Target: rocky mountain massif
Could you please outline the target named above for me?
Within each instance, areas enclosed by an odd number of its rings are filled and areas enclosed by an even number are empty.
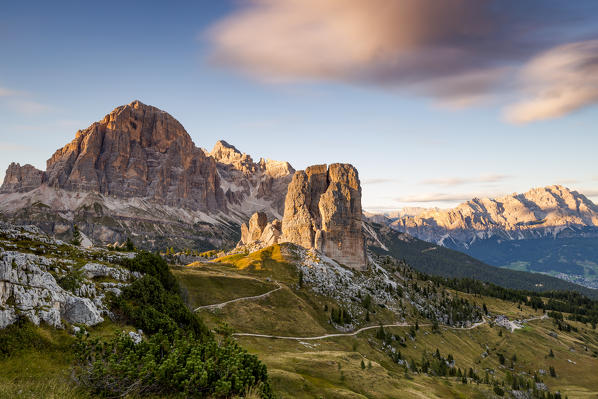
[[[382,219],[376,216],[375,222],[384,222],[392,228],[429,242],[465,252],[492,265],[509,267],[514,269],[547,273],[594,288],[598,287],[598,206],[580,193],[557,185],[541,188],[536,188],[522,194],[515,194],[496,199],[484,198],[475,198],[452,209],[445,210],[433,209],[421,212],[416,215]]]
[[[73,141],[57,151],[47,162],[46,172],[28,165],[11,164],[7,171],[4,183],[0,189],[0,214],[3,219],[22,224],[35,224],[47,232],[63,238],[69,238],[74,223],[96,243],[122,241],[130,234],[139,246],[150,248],[162,248],[173,244],[197,248],[229,245],[238,239],[238,226],[256,211],[262,211],[273,217],[282,217],[286,190],[295,170],[287,163],[262,159],[258,162],[224,141],[219,141],[211,152],[198,148],[181,124],[169,114],[154,107],[136,101],[115,109],[100,121],[77,133]]]
[[[307,249],[314,249],[350,267],[363,270],[367,267],[364,235],[362,227],[361,189],[357,169],[351,165],[338,163],[329,165],[315,165],[295,173],[287,191],[283,221],[275,220],[269,223],[264,213],[255,213],[247,224],[243,224],[240,245],[251,246],[253,250],[281,242],[289,242]]]

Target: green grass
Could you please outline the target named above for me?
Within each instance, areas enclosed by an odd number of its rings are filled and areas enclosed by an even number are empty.
[[[267,292],[277,287],[275,284],[262,281],[242,276],[226,275],[214,275],[199,268],[184,267],[173,269],[173,273],[180,283],[182,288],[186,293],[189,305],[193,308],[200,306],[223,302],[237,298],[249,296],[256,296]]]

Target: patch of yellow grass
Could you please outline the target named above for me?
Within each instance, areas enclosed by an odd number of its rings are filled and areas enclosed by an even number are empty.
[[[285,263],[289,261],[285,258],[281,249],[281,245],[276,244],[249,254],[237,254],[225,256],[213,260],[210,262],[219,263],[223,263],[230,264],[241,270],[249,268],[256,270],[262,270],[267,262],[270,261],[281,263]]]

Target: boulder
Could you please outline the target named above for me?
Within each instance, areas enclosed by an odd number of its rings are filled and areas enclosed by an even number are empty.
[[[241,241],[239,242],[239,246],[250,245],[256,243],[260,243],[262,248],[268,246],[278,243],[281,233],[281,221],[276,219],[268,223],[267,215],[262,212],[255,212],[252,216],[247,224],[243,223],[241,227]]]
[[[104,321],[99,312],[95,304],[88,298],[84,298],[68,295],[62,313],[63,318],[70,323],[76,324],[95,325]]]

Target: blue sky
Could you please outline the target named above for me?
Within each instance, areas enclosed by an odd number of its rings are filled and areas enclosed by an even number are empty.
[[[391,80],[349,75],[343,69],[322,73],[309,60],[330,59],[314,50],[309,58],[302,54],[298,68],[290,70],[285,62],[294,60],[296,51],[283,60],[259,59],[259,64],[252,64],[264,36],[278,34],[263,27],[255,34],[255,46],[236,37],[251,20],[235,2],[176,2],[158,7],[146,2],[70,2],[6,4],[0,17],[0,169],[5,170],[10,162],[31,163],[42,170],[52,153],[74,138],[75,132],[102,118],[115,107],[136,99],[169,112],[183,124],[198,146],[209,149],[221,138],[257,159],[261,157],[289,161],[297,170],[316,163],[350,162],[359,168],[365,209],[394,209],[406,206],[452,206],[472,196],[505,194],[551,184],[563,184],[598,200],[598,163],[596,159],[598,110],[593,98],[556,117],[535,113],[531,121],[508,122],[504,113],[517,94],[513,90],[484,89],[482,95],[492,94],[490,100],[455,106],[453,92],[447,102],[447,84],[428,86],[438,75],[425,74],[414,81],[404,81],[405,70],[396,70]],[[491,66],[493,71],[505,67],[525,65],[539,53],[567,43],[551,43],[522,55],[505,54]],[[589,26],[578,24],[567,40],[587,42],[598,38]],[[474,48],[467,49],[481,68],[490,68]],[[313,42],[289,42],[288,48],[308,48]],[[462,74],[461,65],[455,65],[450,74]],[[340,46],[340,60],[346,62],[343,52],[352,49]],[[231,55],[231,43],[244,48]],[[471,81],[472,71],[465,71],[466,82]],[[472,92],[459,93],[459,101]],[[220,49],[227,57],[217,58]]]

